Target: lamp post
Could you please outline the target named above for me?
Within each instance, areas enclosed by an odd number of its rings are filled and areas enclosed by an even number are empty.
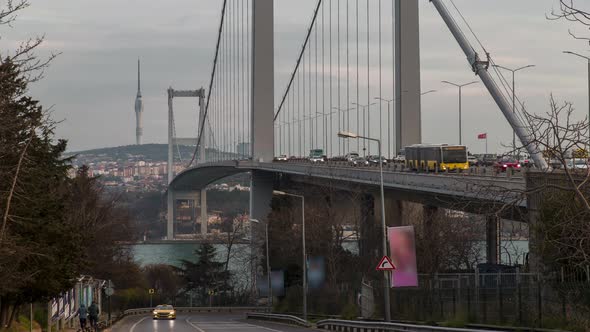
[[[370,112],[370,106],[374,105],[377,103],[364,104],[352,103],[352,104],[362,108],[363,112],[363,130],[362,128],[363,135],[370,135],[370,121],[366,121],[369,122],[367,126],[365,126],[365,114],[368,108]],[[363,143],[363,151],[365,158],[367,154],[367,152],[366,143]],[[358,144],[357,149],[361,148]],[[365,127],[367,127],[367,130],[365,130]],[[370,149],[369,151],[369,156],[370,154]]]
[[[270,273],[271,275],[270,264],[269,243],[268,225],[268,221],[266,222],[265,223],[265,235],[266,253],[266,257],[267,279],[267,284],[268,298],[267,302],[269,307],[272,307],[272,293],[271,280]],[[250,222],[253,222],[260,225],[260,221],[257,219],[250,219]]]
[[[280,191],[273,191],[273,194],[287,196],[295,197],[301,199],[302,223],[302,240],[303,262],[303,319],[307,321],[307,260],[306,251],[305,228],[305,199],[303,195],[298,195],[284,192]]]
[[[453,85],[459,89],[459,145],[463,144],[462,143],[462,88],[469,85],[474,84],[479,82],[475,81],[463,84],[458,84],[448,81],[442,81],[442,83]]]
[[[343,109],[336,107],[332,107],[332,109],[339,112],[339,113],[343,113],[347,115],[347,119],[348,118],[350,117],[348,115],[350,111],[355,109],[356,108],[351,108]],[[339,154],[342,155],[343,155],[343,151],[340,151],[340,143],[339,146]],[[348,150],[349,150],[349,146],[348,145]],[[349,152],[351,151],[347,151]],[[340,124],[339,125],[340,127]],[[344,146],[343,147],[344,149]]]
[[[509,68],[499,65],[492,65],[495,67],[503,69],[511,72],[512,74],[512,105],[513,113],[517,112],[516,111],[516,107],[515,103],[516,99],[515,90],[515,73],[518,71],[523,70],[527,68],[531,68],[536,66],[534,65],[528,65],[524,66],[514,69]],[[516,135],[514,129],[513,132],[513,143],[512,145],[514,154],[516,151]],[[517,158],[520,159],[520,157]]]
[[[381,140],[363,136],[354,133],[348,132],[339,132],[337,137],[346,138],[362,139],[377,142],[378,146],[379,159],[380,179],[381,210],[382,236],[382,245],[383,255],[387,257],[387,234],[385,210],[384,193],[383,168],[383,163],[381,159]],[[388,271],[384,271],[384,298],[385,320],[390,321],[391,320],[390,311],[390,306],[389,287],[390,289],[389,276]]]
[[[390,107],[392,102],[397,100],[395,99],[387,99],[379,97],[375,97],[374,99],[382,101],[387,103],[388,123],[389,124],[391,124],[391,114]],[[391,160],[392,157],[391,146],[394,146],[390,143],[392,142],[391,137],[391,133],[392,133],[391,129],[388,129],[388,155]],[[425,92],[421,93],[421,96],[431,93],[433,93],[437,91],[438,90],[430,90]],[[402,92],[406,92],[408,91],[404,91]]]
[[[579,54],[574,52],[568,51],[563,51],[563,53],[568,54],[574,55],[587,60],[588,62],[588,86],[589,110],[589,116],[588,120],[590,123],[590,57],[582,55]],[[590,146],[590,137],[589,138],[589,148]],[[590,131],[589,130],[589,134],[590,136]]]

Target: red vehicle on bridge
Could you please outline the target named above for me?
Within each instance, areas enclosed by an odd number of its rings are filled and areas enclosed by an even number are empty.
[[[502,158],[495,162],[493,166],[495,170],[499,171],[500,172],[504,172],[508,169],[512,169],[518,171],[522,170],[521,169],[521,165],[519,161],[513,158],[509,157],[502,157]]]

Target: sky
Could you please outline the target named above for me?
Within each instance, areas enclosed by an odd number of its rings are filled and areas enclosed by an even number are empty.
[[[31,6],[21,13],[12,27],[0,26],[0,53],[15,48],[21,40],[43,34],[46,40],[39,52],[43,55],[53,52],[62,52],[46,72],[45,79],[31,86],[31,94],[47,107],[53,106],[53,119],[61,121],[55,135],[69,140],[69,150],[76,151],[92,148],[133,144],[135,140],[136,61],[139,56],[142,62],[142,93],[145,107],[144,120],[144,143],[165,143],[167,139],[167,88],[195,89],[209,84],[222,0],[170,0],[164,1],[142,0],[31,0]],[[584,60],[561,53],[567,49],[588,55],[588,43],[570,38],[568,29],[580,34],[588,31],[570,22],[546,20],[546,16],[559,0],[454,0],[496,62],[507,67],[517,67],[534,63],[536,67],[517,73],[517,94],[533,113],[547,112],[550,93],[559,100],[573,102],[580,119],[588,114],[587,66]],[[457,144],[457,89],[441,84],[442,80],[469,82],[477,79],[468,66],[464,55],[429,1],[420,0],[421,91],[438,90],[422,98],[422,136],[424,142]],[[275,4],[275,34],[276,102],[284,91],[313,12],[315,0],[277,0]],[[478,84],[465,88],[463,94],[463,141],[473,152],[483,152],[484,142],[476,139],[478,133],[488,133],[489,151],[500,151],[512,141],[511,129],[483,85]],[[177,100],[175,104],[178,136],[196,136],[196,104],[190,100]],[[370,84],[373,98],[378,85],[376,59],[372,52]],[[391,83],[384,77],[382,97],[391,99]],[[382,44],[383,50],[391,50],[391,45],[386,34]],[[376,22],[371,20],[372,33],[377,30]],[[385,58],[391,62],[390,51],[384,51]],[[391,6],[390,0],[382,0],[385,7]],[[389,65],[385,64],[382,71],[391,72]],[[368,0],[375,9],[378,0]],[[370,125],[374,130],[378,124],[377,120]]]

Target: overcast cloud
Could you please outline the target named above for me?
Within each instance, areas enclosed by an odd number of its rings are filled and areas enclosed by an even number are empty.
[[[19,41],[38,34],[47,35],[42,52],[58,51],[63,53],[46,73],[46,78],[32,87],[32,94],[47,106],[54,105],[54,118],[62,121],[56,135],[70,140],[70,150],[133,144],[135,137],[134,101],[136,90],[136,58],[142,57],[142,90],[145,104],[144,125],[144,142],[165,143],[167,135],[167,88],[190,89],[208,85],[222,0],[169,0],[165,1],[137,0],[31,0],[32,6],[21,13],[13,28],[4,27],[0,32],[0,51],[15,48]],[[546,20],[545,16],[558,0],[455,0],[497,63],[511,67],[534,64],[536,68],[519,73],[517,79],[518,94],[531,111],[540,112],[546,111],[550,92],[559,99],[573,102],[580,117],[588,114],[586,63],[582,60],[562,54],[563,49],[587,53],[588,44],[569,38],[568,28],[577,28],[572,23]],[[470,81],[475,79],[462,53],[431,4],[425,0],[420,0],[421,18],[421,58],[423,91],[435,89],[439,92],[424,96],[422,101],[423,141],[457,143],[457,90],[441,84],[440,80]],[[275,7],[276,67],[277,97],[283,92],[311,17],[315,0],[278,0]],[[477,152],[483,150],[483,143],[475,138],[478,133],[488,132],[490,151],[511,142],[511,129],[481,83],[464,90],[464,142]],[[177,101],[177,129],[180,136],[194,136],[196,116],[193,101]],[[378,86],[376,63],[372,63],[371,90]],[[390,56],[391,45],[384,36],[384,57]],[[383,77],[383,91],[390,91],[389,78]],[[390,6],[390,0],[383,0],[384,6]],[[383,92],[382,97],[391,97],[391,93]],[[369,0],[376,6],[378,0]]]

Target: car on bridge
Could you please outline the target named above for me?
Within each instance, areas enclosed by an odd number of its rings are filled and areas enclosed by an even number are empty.
[[[359,154],[356,152],[351,152],[345,155],[345,160],[349,162],[351,162],[355,160],[355,159],[359,157]]]
[[[283,154],[284,155],[280,155],[277,157],[275,157],[275,161],[280,162],[284,162],[288,161],[288,157],[287,156]]]
[[[362,157],[357,157],[349,161],[349,165],[357,167],[358,166],[367,166],[369,165],[369,161],[366,159]]]
[[[387,160],[386,158],[382,156],[380,157],[376,155],[372,155],[367,157],[367,161],[372,165],[377,165],[379,164],[379,160],[381,160],[382,164],[387,164]]]
[[[176,318],[176,311],[173,307],[172,305],[162,304],[164,305],[158,305],[152,312],[154,321],[155,320],[162,319],[170,319],[175,320]]]
[[[477,157],[473,155],[468,155],[467,160],[469,164],[469,166],[477,166],[479,165],[479,161]]]
[[[504,172],[509,169],[514,169],[512,170],[520,171],[521,169],[521,165],[519,161],[511,157],[507,156],[503,157],[495,163],[494,164],[493,166],[495,170],[500,172]]]

